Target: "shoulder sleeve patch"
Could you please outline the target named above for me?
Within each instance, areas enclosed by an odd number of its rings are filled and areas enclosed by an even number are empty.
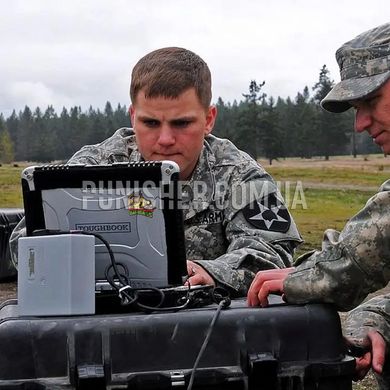
[[[250,203],[242,209],[242,212],[246,221],[256,228],[267,231],[284,233],[289,230],[291,223],[291,218],[287,209],[281,200],[277,198],[276,193],[271,193],[259,200],[256,200]]]

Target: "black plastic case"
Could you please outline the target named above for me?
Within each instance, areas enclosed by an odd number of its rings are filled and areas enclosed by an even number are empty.
[[[9,247],[9,239],[12,232],[15,227],[19,221],[23,218],[24,214],[24,209],[12,208],[1,209],[0,207],[0,281],[4,280],[15,279],[17,272],[14,266],[11,261]]]
[[[18,317],[16,301],[8,301],[0,308],[0,389],[182,389],[187,388],[194,363],[216,311],[217,305],[175,312],[145,314],[139,313],[69,317]],[[355,364],[354,359],[345,356],[338,314],[331,306],[314,304],[299,306],[275,304],[265,309],[257,308],[248,308],[243,300],[236,300],[226,309],[221,312],[203,356],[196,371],[193,389],[228,389],[305,390],[318,389],[347,390],[352,388],[352,378]]]

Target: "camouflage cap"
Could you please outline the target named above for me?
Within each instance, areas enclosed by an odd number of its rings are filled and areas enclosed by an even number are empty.
[[[336,52],[336,59],[339,65],[341,79],[321,102],[321,106],[327,111],[339,113],[348,110],[351,106],[348,101],[362,98],[379,88],[390,78],[390,23],[387,23],[365,32],[359,35],[355,38],[342,45]]]

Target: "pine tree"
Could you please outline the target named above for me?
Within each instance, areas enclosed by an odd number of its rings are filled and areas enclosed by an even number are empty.
[[[15,110],[13,110],[11,116],[6,120],[6,124],[5,124],[8,130],[12,140],[13,144],[16,145],[18,133],[19,121],[18,117]]]
[[[114,120],[115,126],[113,128],[118,129],[122,127],[129,127],[130,125],[130,119],[128,111],[126,106],[125,105],[121,106],[119,103],[114,113]]]
[[[236,124],[237,118],[236,119],[237,107],[237,103],[235,107],[233,107],[229,104],[226,104],[221,97],[219,97],[216,104],[217,112],[218,113],[215,125],[213,130],[213,134],[219,137],[230,139],[231,141],[235,143],[237,138],[237,128]]]
[[[239,107],[237,122],[237,146],[248,152],[253,158],[258,159],[260,150],[259,146],[261,141],[260,138],[261,133],[260,128],[260,123],[261,107],[260,103],[264,101],[267,94],[260,92],[265,83],[264,81],[259,84],[254,80],[251,80],[249,87],[249,94],[243,94],[245,101]]]
[[[273,160],[276,159],[284,154],[284,143],[282,142],[283,136],[283,131],[280,125],[278,112],[275,106],[274,99],[271,97],[268,102],[264,101],[261,106],[262,109],[259,123],[260,127],[260,142],[262,153],[269,161],[270,165],[272,165]]]
[[[18,130],[16,138],[16,143],[15,158],[19,161],[27,161],[31,160],[29,152],[30,150],[30,143],[33,137],[32,126],[33,128],[33,118],[32,113],[29,107],[25,105],[23,112],[19,112],[18,118],[19,122]]]
[[[344,148],[340,147],[346,145],[347,141],[347,134],[348,130],[345,126],[344,119],[342,116],[333,114],[321,109],[320,104],[321,101],[330,91],[335,83],[329,78],[329,71],[324,64],[320,72],[318,82],[314,85],[313,90],[315,92],[313,102],[316,103],[316,119],[314,122],[313,130],[315,131],[316,146],[319,154],[324,156],[327,161],[330,155],[340,154]]]
[[[309,90],[307,86],[306,86],[301,94],[299,91],[295,99],[294,110],[293,116],[290,118],[292,127],[292,131],[295,135],[294,139],[295,155],[304,158],[309,158],[313,156],[316,146],[316,135],[314,123],[315,123],[316,109],[314,104],[310,101]]]
[[[0,163],[9,163],[13,161],[14,159],[13,143],[7,128],[3,117],[1,113],[0,116]]]

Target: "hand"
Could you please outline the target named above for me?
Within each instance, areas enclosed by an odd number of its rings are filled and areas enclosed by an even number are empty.
[[[259,271],[252,282],[248,292],[247,298],[247,302],[249,306],[259,306],[264,307],[268,306],[268,300],[267,298],[270,293],[275,293],[284,294],[284,287],[283,283],[286,278],[294,269],[293,267],[289,268],[279,269],[274,269],[262,271]]]
[[[376,373],[381,374],[385,360],[386,348],[386,343],[381,334],[376,331],[369,331],[361,346],[371,349],[360,357],[356,357],[356,362],[355,375],[354,380],[362,380],[367,374],[371,367]],[[352,344],[353,342],[347,339],[346,338],[347,344]]]
[[[199,285],[215,285],[215,281],[205,269],[199,265],[189,260],[187,262],[187,270],[189,277],[185,283],[185,285],[192,285],[190,286]]]

